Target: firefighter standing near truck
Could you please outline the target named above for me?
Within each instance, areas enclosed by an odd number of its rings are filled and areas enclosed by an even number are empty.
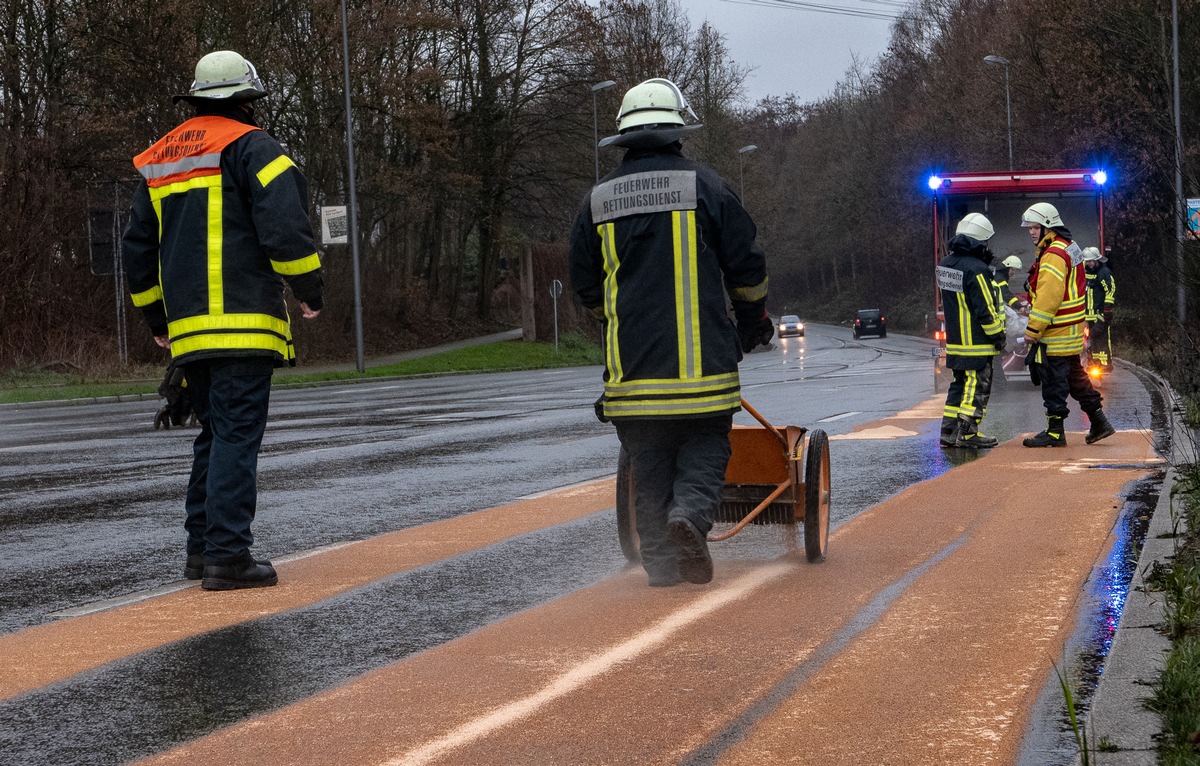
[[[1010,255],[1002,261],[1000,265],[996,267],[994,281],[1001,294],[1001,301],[1003,305],[1017,311],[1027,307],[1027,303],[1013,293],[1009,281],[1023,268],[1019,257],[1015,255]]]
[[[681,582],[706,583],[712,579],[712,562],[705,542],[723,493],[733,413],[741,407],[738,365],[743,353],[769,341],[775,328],[766,313],[767,279],[765,256],[756,243],[756,227],[733,190],[712,169],[684,158],[681,139],[701,126],[685,122],[693,113],[676,84],[658,77],[641,83],[626,92],[618,116],[619,134],[600,143],[627,149],[620,166],[587,194],[573,226],[570,245],[570,278],[582,305],[603,322],[605,345],[604,395],[597,408],[602,420],[611,420],[630,462],[640,555],[651,586],[671,586]],[[727,313],[727,292],[736,318],[736,326]]]
[[[1107,257],[1103,256],[1097,247],[1088,247],[1083,249],[1083,259],[1086,273],[1087,287],[1087,296],[1086,319],[1089,327],[1088,346],[1092,361],[1098,364],[1107,372],[1112,369],[1111,336],[1111,329],[1115,300],[1115,281],[1111,271],[1107,265]]]
[[[322,307],[323,284],[309,218],[306,179],[277,141],[254,123],[252,102],[267,95],[252,64],[234,51],[215,51],[199,59],[190,91],[173,99],[187,101],[197,113],[133,159],[145,182],[137,189],[121,246],[133,303],[142,310],[158,345],[169,350],[186,375],[201,430],[194,443],[192,468],[186,494],[186,579],[201,579],[204,590],[222,590],[274,586],[278,575],[269,562],[252,557],[258,455],[265,429],[273,368],[295,362],[284,284],[289,284],[305,319],[315,318]]]
[[[953,380],[949,387],[943,413],[940,439],[942,446],[979,449],[994,447],[998,440],[979,432],[979,424],[985,415],[992,385],[995,356],[1005,347],[1005,311],[1000,301],[1000,293],[989,265],[994,256],[987,244],[994,234],[994,226],[980,213],[969,213],[959,222],[954,236],[948,244],[948,255],[938,264],[937,273],[946,324],[946,366],[953,371]]]
[[[1024,340],[1032,347],[1028,359],[1031,366],[1031,376],[1040,381],[1048,423],[1045,430],[1022,441],[1025,447],[1057,447],[1066,445],[1064,422],[1069,412],[1067,401],[1068,394],[1077,401],[1091,423],[1085,440],[1088,445],[1115,433],[1102,408],[1102,397],[1093,387],[1080,359],[1084,346],[1084,327],[1087,296],[1081,249],[1073,241],[1056,208],[1048,203],[1036,203],[1028,208],[1022,216],[1021,226],[1029,229],[1036,253],[1029,281],[1031,309]]]

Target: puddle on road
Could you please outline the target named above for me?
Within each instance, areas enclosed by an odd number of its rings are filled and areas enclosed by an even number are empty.
[[[1148,528],[1162,488],[1165,471],[1160,469],[1149,476],[1131,484],[1113,531],[1114,543],[1104,562],[1095,568],[1087,584],[1078,622],[1065,647],[1066,666],[1063,670],[1070,681],[1078,717],[1087,717],[1120,621]],[[1066,766],[1075,763],[1078,750],[1057,676],[1052,675],[1040,694],[1023,745],[1018,766]]]

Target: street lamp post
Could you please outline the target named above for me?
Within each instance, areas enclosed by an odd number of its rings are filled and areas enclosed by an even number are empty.
[[[349,241],[351,246],[353,278],[355,335],[356,339],[356,368],[359,373],[365,372],[362,314],[362,298],[358,236],[356,189],[356,177],[351,108],[351,87],[349,57],[348,26],[346,0],[341,0],[342,34],[345,96],[345,113],[348,162]]]
[[[597,98],[596,94],[601,91],[616,85],[616,82],[612,80],[606,80],[591,86],[593,106],[594,140],[595,174],[597,184],[599,180],[598,133]]]
[[[745,205],[744,180],[744,156],[755,151],[758,146],[751,144],[742,147],[738,149],[739,161],[739,171],[740,193],[743,206]]]
[[[1009,61],[1003,57],[996,55],[988,55],[982,60],[989,65],[1001,65],[1004,67],[1005,79],[1006,107],[1008,136],[1008,143],[1009,163],[1010,171],[1014,170],[1012,134],[1011,100],[1010,96],[1009,75]]]

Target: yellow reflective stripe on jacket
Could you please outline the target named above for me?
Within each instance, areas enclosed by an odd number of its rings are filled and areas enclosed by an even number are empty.
[[[730,297],[734,300],[750,302],[756,302],[764,299],[768,294],[768,284],[769,278],[764,278],[763,281],[756,285],[732,288],[729,291]]]
[[[737,372],[698,377],[691,379],[647,379],[627,381],[609,381],[605,383],[606,396],[617,397],[634,397],[694,395],[739,385],[739,376]]]
[[[295,358],[294,349],[290,340],[286,338],[280,338],[272,333],[259,333],[202,333],[171,340],[171,353],[177,356],[200,351],[219,350],[224,351],[233,350],[258,351],[279,353],[287,361]]]
[[[208,261],[207,266],[209,297],[209,314],[219,315],[224,313],[223,256],[224,233],[223,228],[223,197],[221,187],[221,176],[213,176],[216,182],[209,188],[208,212],[207,253]]]
[[[605,400],[604,409],[606,416],[627,417],[664,417],[724,412],[737,408],[740,404],[740,392],[735,390],[708,397],[701,397],[678,400],[638,399]]]
[[[179,356],[187,353],[217,349],[276,351],[289,361],[294,355],[289,325],[286,320],[264,314],[223,314],[214,316],[193,316],[168,323],[168,332],[172,342],[172,355]]]
[[[285,155],[281,155],[259,170],[256,176],[261,185],[265,187],[273,180],[288,169],[295,166],[294,162]]]
[[[606,326],[606,366],[610,380],[619,381],[624,377],[620,360],[619,337],[619,323],[616,309],[618,288],[617,275],[620,259],[615,248],[615,224],[610,222],[598,225],[597,229],[601,242],[601,249],[604,262],[605,277],[604,282],[604,312],[607,319]]]
[[[186,180],[150,188],[149,192],[160,223],[160,240],[162,215],[161,200],[167,196],[199,190],[207,190],[207,281],[209,301],[209,311],[214,314],[222,314],[224,309],[223,263],[223,231],[222,176],[218,174],[193,177]]]
[[[140,308],[151,304],[157,301],[163,300],[163,293],[160,285],[157,285],[147,290],[137,293],[131,295],[134,306]]]
[[[694,210],[676,212],[672,214],[674,253],[674,270],[676,325],[680,378],[689,379],[699,377],[701,368],[701,346],[699,320],[699,286],[697,282],[697,260],[695,218]]]
[[[1005,314],[998,306],[996,301],[997,293],[992,280],[983,274],[977,274],[976,278],[992,321],[981,326],[986,335],[994,335],[1004,331],[1006,320]]]
[[[271,260],[270,262],[273,270],[277,273],[283,275],[295,275],[307,273],[321,268],[320,258],[316,252],[310,255],[299,259],[288,261],[283,261]]]
[[[947,344],[946,348],[947,354],[952,354],[962,356],[973,356],[978,357],[985,356],[989,356],[997,354],[997,350],[994,345],[990,344],[972,344],[968,345],[956,344]]]

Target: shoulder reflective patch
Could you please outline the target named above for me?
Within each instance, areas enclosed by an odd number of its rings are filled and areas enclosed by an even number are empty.
[[[591,195],[591,208],[593,223],[600,223],[631,215],[695,209],[697,205],[697,183],[695,171],[680,171],[676,170],[639,173],[610,180],[595,187]]]
[[[941,266],[936,266],[936,277],[939,288],[957,293],[963,293],[963,282],[964,272],[960,270]]]

